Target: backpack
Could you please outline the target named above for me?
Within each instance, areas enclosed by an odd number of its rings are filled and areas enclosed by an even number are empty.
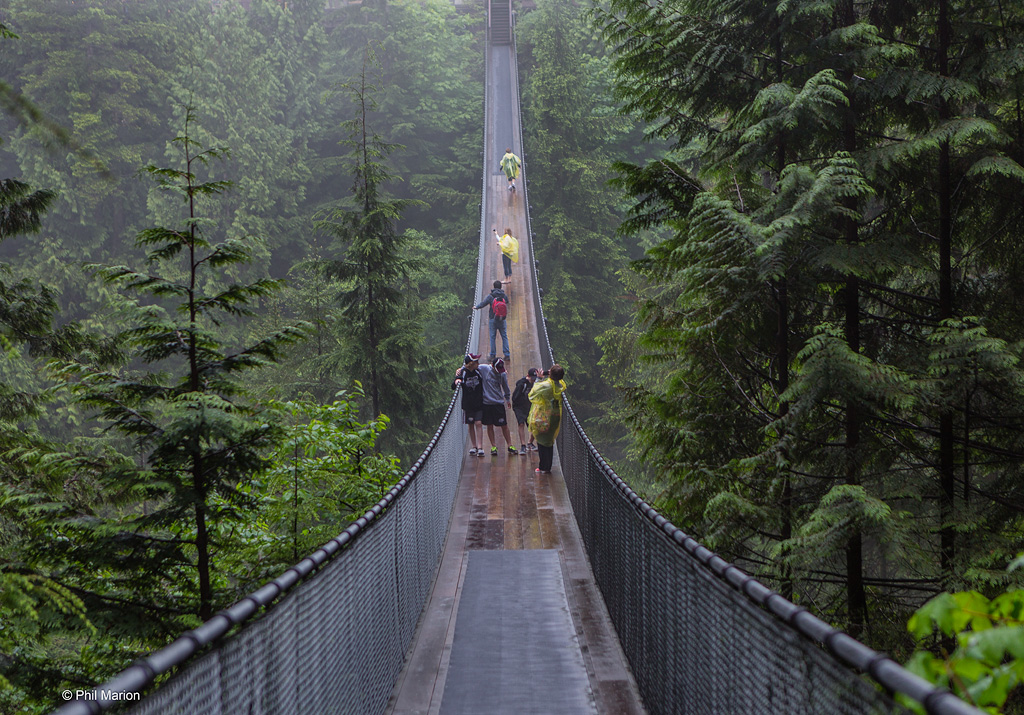
[[[504,297],[495,296],[492,302],[491,308],[496,318],[505,318],[507,315],[507,304]]]

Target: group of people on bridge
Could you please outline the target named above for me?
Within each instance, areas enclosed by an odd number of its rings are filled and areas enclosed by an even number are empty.
[[[464,421],[468,425],[471,448],[468,454],[481,457],[486,454],[481,427],[486,425],[491,456],[499,455],[494,428],[500,428],[509,455],[526,455],[528,451],[537,451],[539,456],[538,474],[551,474],[554,443],[561,423],[561,395],[565,388],[563,367],[556,363],[544,371],[532,366],[515,384],[514,391],[509,387],[507,365],[511,359],[507,328],[511,289],[512,263],[518,263],[519,246],[509,227],[500,236],[495,228],[491,230],[501,252],[504,280],[494,279],[490,293],[474,309],[488,308],[489,354],[487,363],[481,363],[479,354],[465,354],[463,365],[456,369],[452,389],[461,387]],[[499,165],[508,179],[509,191],[513,192],[522,161],[508,148]],[[510,407],[516,419],[520,446],[516,449],[509,427],[507,411]],[[502,339],[503,358],[497,358],[496,338],[499,333]]]
[[[561,396],[565,389],[564,368],[556,363],[546,370],[530,367],[525,376],[516,381],[514,390],[510,390],[505,361],[499,358],[489,364],[480,362],[480,354],[465,354],[463,365],[456,370],[451,389],[462,388],[462,407],[471,443],[470,455],[482,457],[486,454],[481,427],[486,426],[491,456],[499,455],[495,434],[495,427],[500,428],[509,456],[526,455],[531,449],[538,452],[539,464],[535,471],[539,474],[551,474],[554,443],[561,423]],[[518,450],[514,447],[506,412],[510,407],[516,417],[520,446]],[[530,436],[527,442],[525,428],[529,430]]]

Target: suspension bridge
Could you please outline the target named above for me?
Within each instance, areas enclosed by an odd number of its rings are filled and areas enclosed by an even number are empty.
[[[536,454],[469,457],[457,393],[424,453],[384,499],[340,535],[266,585],[92,691],[78,695],[58,712],[62,715],[125,711],[135,714],[490,714],[643,713],[898,713],[914,702],[930,713],[956,715],[979,712],[945,690],[938,689],[801,608],[712,553],[661,516],[614,473],[587,436],[571,409],[571,377],[552,475],[535,474]],[[500,253],[490,230],[509,228],[520,240],[520,260],[513,272],[508,327],[512,353],[510,376],[554,362],[537,281],[528,202],[529,166],[521,132],[513,18],[509,0],[489,0],[480,243],[476,282],[478,300],[501,273]],[[525,160],[517,192],[509,192],[497,161],[509,145]],[[466,352],[490,353],[487,321],[475,310]]]

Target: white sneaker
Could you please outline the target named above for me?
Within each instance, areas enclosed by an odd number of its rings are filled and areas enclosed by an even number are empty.
[[[478,453],[478,450],[475,448],[471,448],[469,451],[469,455],[474,456]]]

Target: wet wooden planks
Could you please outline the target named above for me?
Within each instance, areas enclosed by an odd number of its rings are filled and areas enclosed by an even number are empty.
[[[468,459],[463,477],[469,480],[472,497],[466,542],[466,549],[558,549],[560,540],[555,511],[556,498],[552,490],[554,481],[550,475],[536,475],[534,471],[539,463],[536,453],[529,452],[525,455],[514,456],[503,454]]]

